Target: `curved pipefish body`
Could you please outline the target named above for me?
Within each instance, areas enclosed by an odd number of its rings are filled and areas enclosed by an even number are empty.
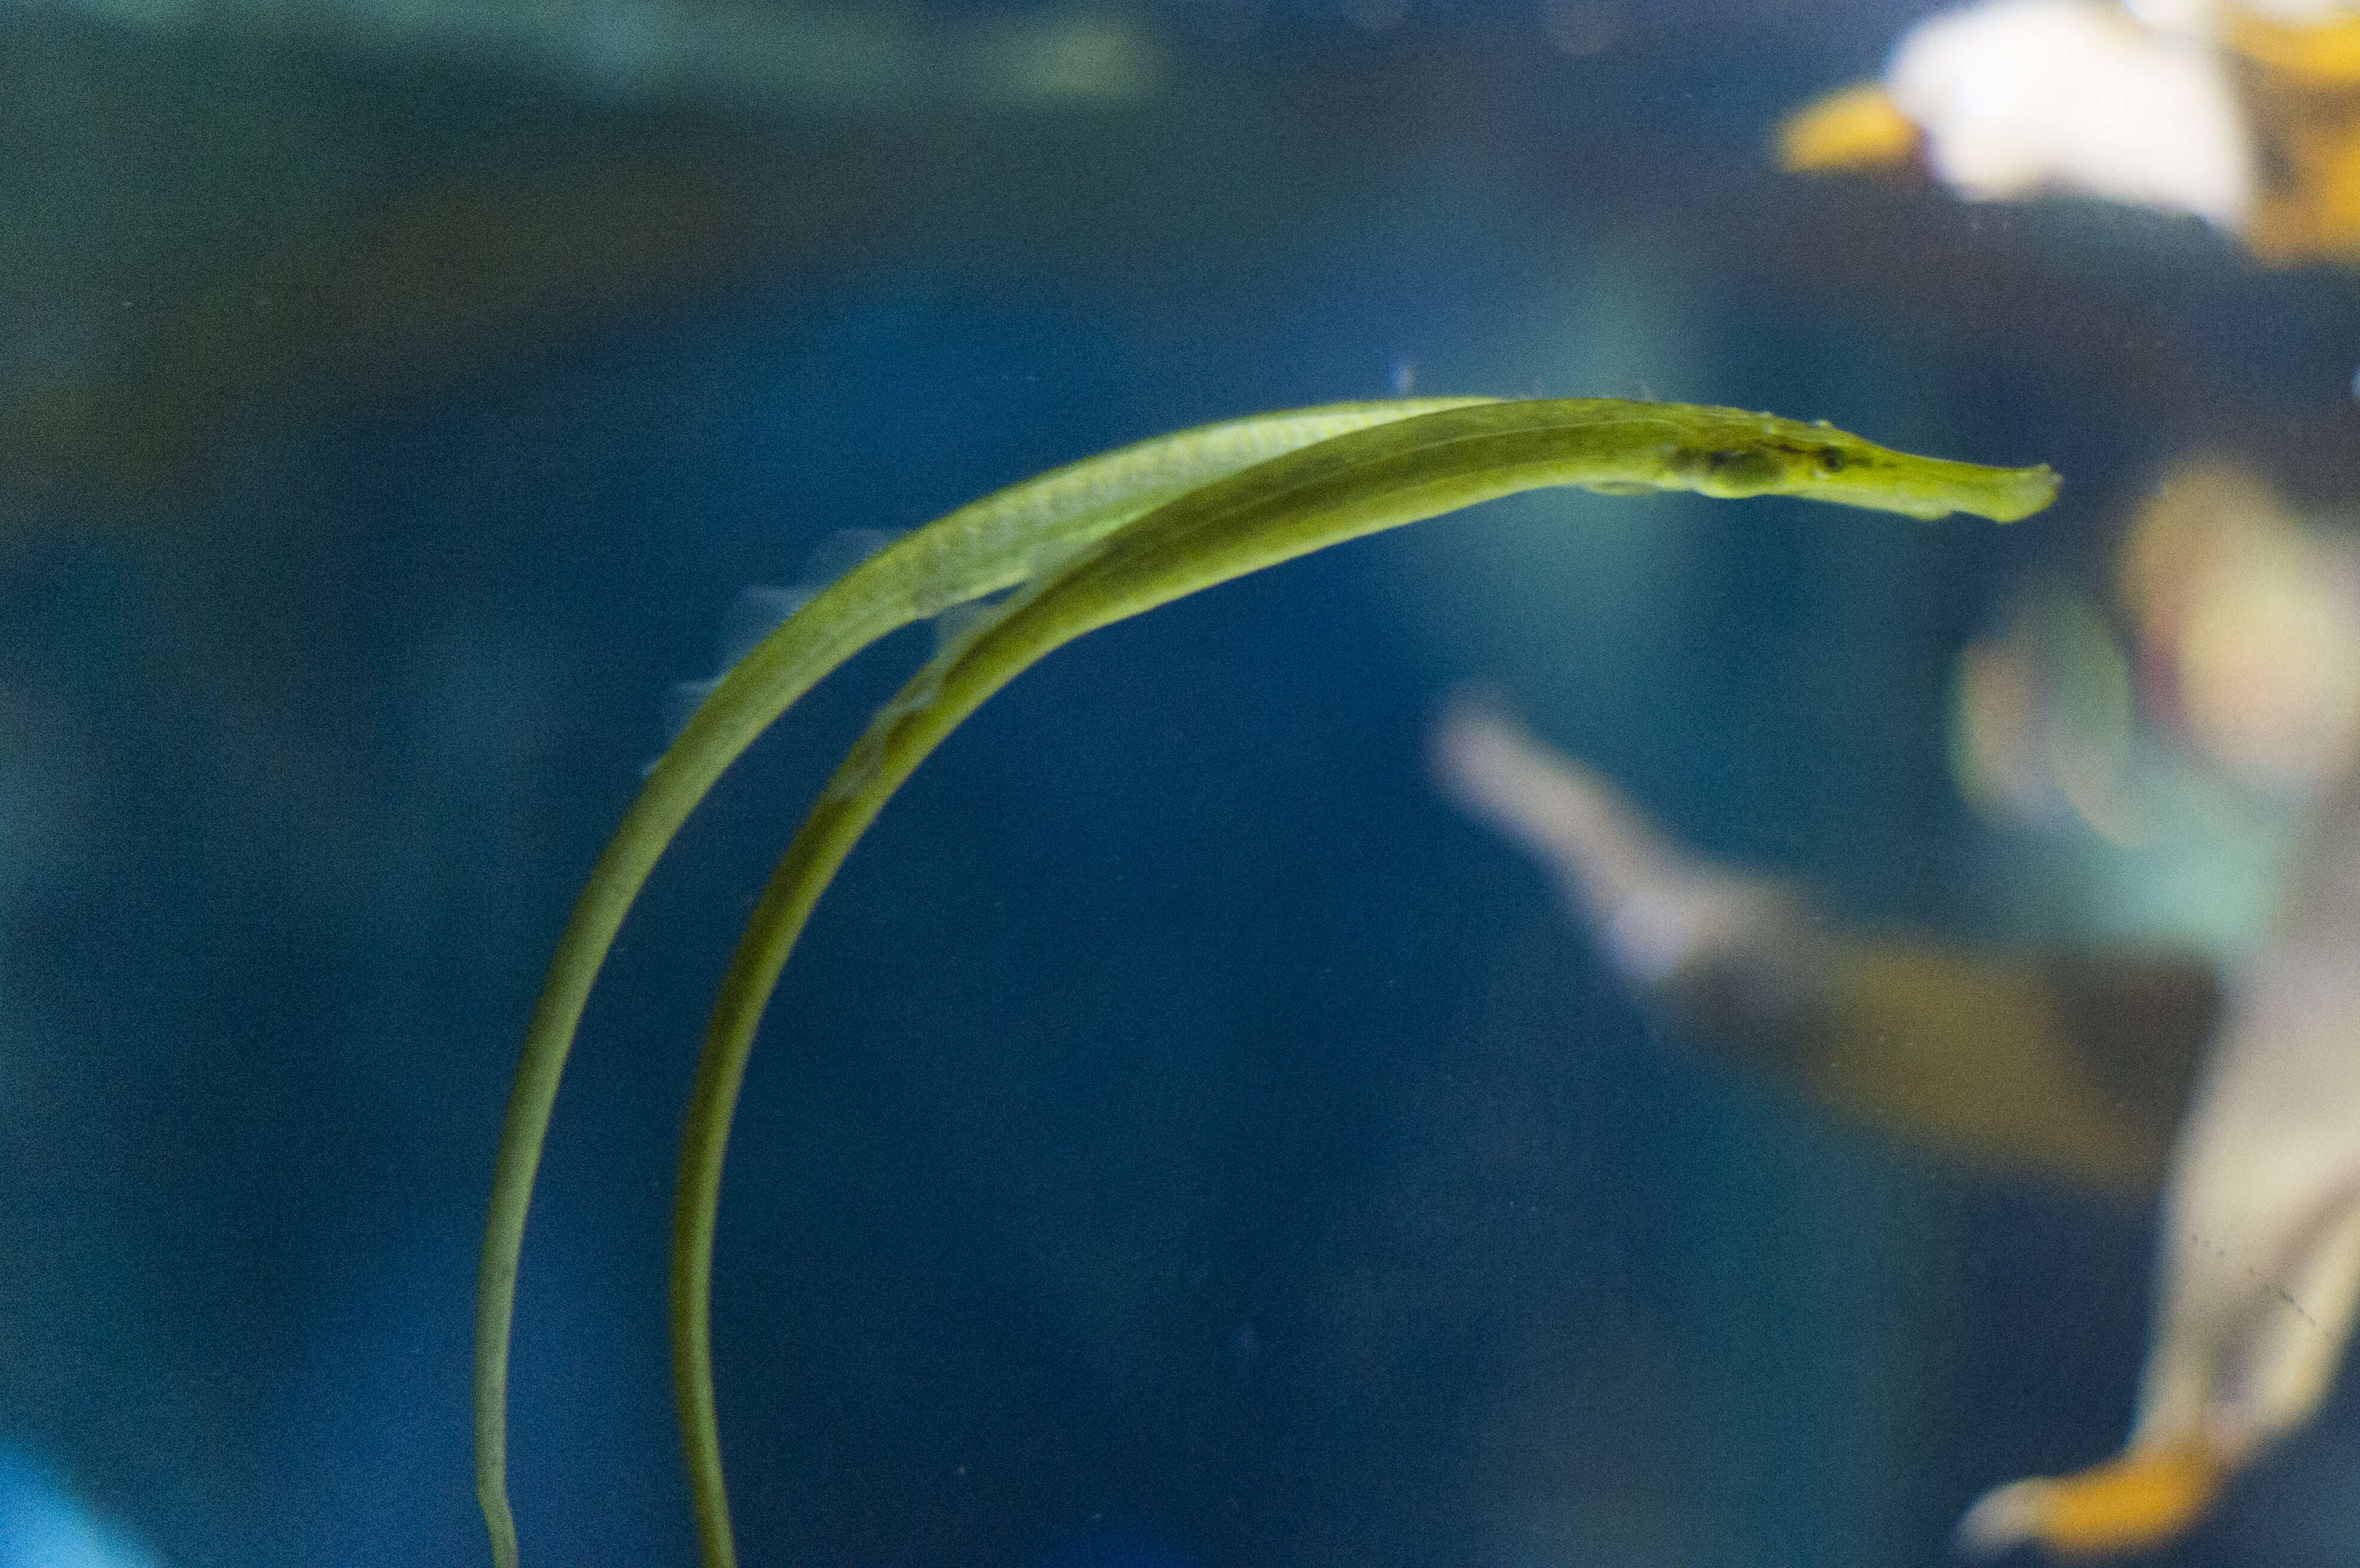
[[[710,1254],[727,1130],[755,1031],[790,950],[822,891],[886,800],[948,733],[1023,669],[1070,639],[1211,585],[1341,541],[1524,490],[1563,485],[1618,494],[1681,489],[1720,497],[1786,495],[1933,518],[1958,510],[2008,522],[2046,506],[2057,484],[2048,468],[1998,469],[1896,453],[1836,430],[1741,410],[1603,399],[1357,406],[1291,417],[1358,419],[1360,427],[1187,480],[1140,485],[1094,515],[1096,531],[1036,529],[1011,547],[962,509],[874,558],[845,583],[905,551],[949,550],[963,563],[948,583],[970,599],[1021,582],[1024,587],[945,648],[880,712],[831,780],[769,882],[724,982],[692,1093],[674,1224],[672,1293],[674,1373],[704,1559],[708,1568],[735,1563],[709,1374]],[[597,867],[564,936],[527,1045],[504,1134],[478,1302],[478,1483],[500,1568],[516,1562],[505,1490],[505,1366],[516,1264],[531,1177],[563,1060],[595,970],[631,898],[672,832],[729,760],[828,667],[886,631],[944,607],[912,572],[888,605],[822,593],[726,678],[659,765]],[[1245,420],[1195,434],[1233,430],[1240,441],[1267,438],[1274,428]],[[968,545],[929,544],[966,530]],[[1045,486],[1087,463],[1032,482]]]

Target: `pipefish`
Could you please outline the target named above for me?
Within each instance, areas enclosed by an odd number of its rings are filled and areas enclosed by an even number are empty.
[[[1525,490],[1565,485],[1619,495],[1682,489],[1724,499],[1778,494],[1933,519],[1956,511],[2011,522],[2048,505],[2058,482],[2048,467],[1996,468],[1896,452],[1826,425],[1728,408],[1612,399],[1532,400],[1447,399],[1344,405],[1205,427],[1063,468],[952,513],[890,547],[803,605],[724,677],[654,768],[576,901],[527,1037],[502,1133],[479,1279],[475,1387],[478,1488],[498,1568],[515,1568],[519,1551],[506,1486],[506,1376],[519,1257],[535,1171],[567,1052],[598,969],[634,897],[681,823],[738,754],[828,670],[891,629],[1009,587],[1017,591],[947,644],[871,721],[792,841],[749,919],[707,1029],[687,1118],[673,1226],[670,1286],[673,1372],[704,1563],[736,1568],[709,1367],[710,1262],[727,1136],[757,1028],[797,935],[838,866],[897,788],[957,724],[1022,670],[1067,641],[1199,590],[1343,541]]]

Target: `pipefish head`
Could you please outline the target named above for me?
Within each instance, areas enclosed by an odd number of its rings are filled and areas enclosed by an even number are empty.
[[[1742,415],[1700,424],[1687,432],[1666,461],[1684,485],[1705,495],[1730,498],[1775,494],[1900,513],[1929,520],[1960,511],[2002,522],[2015,521],[2046,506],[2057,494],[2058,477],[2046,464],[2011,470],[1893,452],[1822,422],[1808,424],[1766,415]]]

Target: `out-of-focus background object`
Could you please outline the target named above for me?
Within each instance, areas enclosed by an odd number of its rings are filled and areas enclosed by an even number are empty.
[[[2360,914],[2351,903],[2360,786],[2347,777],[2307,823],[2300,866],[2268,942],[2221,1020],[2214,975],[2200,960],[2158,953],[2022,958],[1831,929],[1797,891],[1710,863],[1666,842],[1590,770],[1535,742],[1510,719],[1462,702],[1437,723],[1434,755],[1445,790],[1531,851],[1564,883],[1568,906],[1636,992],[1682,1030],[1803,1091],[1830,1110],[1946,1156],[2104,1188],[2154,1181],[2172,1146],[2158,1267],[2159,1312],[2131,1444],[2120,1458],[2065,1478],[2015,1481],[1981,1498],[1961,1520],[1961,1541],[1982,1555],[2032,1542],[2067,1557],[2147,1551],[2184,1534],[2216,1499],[2223,1481],[2316,1414],[2342,1365],[2360,1294],[2360,1198],[2351,1175],[2360,1141],[2360,1097],[2351,1092],[2352,976],[2360,973]]]
[[[1921,168],[1969,200],[2005,200],[2062,191],[2196,215],[2243,239],[2257,257],[2277,264],[2360,261],[2360,12],[2340,0],[2263,0],[2250,5],[2183,0],[1987,0],[1928,16],[1896,43],[1879,83],[1847,87],[1796,111],[1778,129],[1780,164],[1797,172]]]
[[[1685,1034],[1728,1053],[1740,1065],[1794,1085],[1833,1112],[1955,1160],[2051,1181],[2135,1192],[2158,1184],[2219,1002],[2211,966],[2187,954],[2026,955],[1954,952],[1922,936],[1883,938],[1833,928],[1800,889],[1711,863],[1669,843],[1589,768],[1534,740],[1511,718],[1462,700],[1437,721],[1434,746],[1438,781],[1456,800],[1529,849],[1563,884],[1569,914],[1594,935],[1624,981]]]
[[[464,1382],[475,1251],[501,1094],[564,904],[661,741],[665,690],[712,670],[728,605],[843,529],[901,528],[1053,463],[1205,419],[1387,391],[1662,395],[1821,417],[1903,447],[2061,470],[2065,498],[2035,525],[1918,528],[1784,506],[1543,495],[1320,557],[1082,641],[996,699],[890,811],[820,911],[753,1068],[726,1197],[716,1323],[726,1432],[748,1557],[848,1562],[1926,1562],[1983,1487],[2111,1451],[2133,1409],[2153,1236],[2138,1178],[2077,1189],[1838,1127],[1768,1078],[1671,1051],[1520,856],[1434,796],[1420,758],[1437,694],[1478,678],[1712,860],[1791,868],[1836,920],[2015,952],[2147,942],[2228,972],[2260,942],[2309,769],[2337,745],[2333,659],[2241,700],[2256,622],[2285,650],[2335,647],[2334,561],[2360,476],[2359,303],[2341,269],[2253,266],[2279,178],[2259,93],[2308,95],[2330,160],[2335,97],[2218,29],[2259,170],[2247,230],[2086,196],[1973,204],[1933,185],[1783,176],[1765,166],[1781,116],[1880,65],[1935,5],[1841,0],[1802,14],[1732,0],[1211,0],[1077,5],[16,3],[0,12],[0,1438],[168,1565],[479,1562]],[[664,1562],[690,1550],[663,1367],[661,1234],[696,1029],[744,905],[833,757],[923,652],[902,639],[845,670],[731,777],[649,891],[586,1020],[523,1263],[512,1463],[531,1562]],[[2343,1396],[2234,1486],[2176,1563],[2346,1563],[2360,1422]],[[2224,504],[2134,545],[2163,477],[2202,455],[2280,521],[2235,524]]]
[[[2139,1549],[2173,1538],[2209,1506],[2220,1483],[2314,1416],[2341,1372],[2360,1299],[2360,1189],[2353,1176],[2360,1136],[2360,1097],[2348,1067],[2360,1007],[2355,994],[2360,931],[2360,778],[2346,771],[2308,817],[2274,929],[2228,1010],[2175,1149],[2160,1224],[2157,1318],[2134,1429],[2121,1458],[2070,1476],[2011,1482],[1979,1500],[1961,1523],[1961,1539],[1988,1552],[2036,1541],[2065,1553],[2107,1545]]]

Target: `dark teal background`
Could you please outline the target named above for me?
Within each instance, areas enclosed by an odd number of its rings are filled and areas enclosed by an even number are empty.
[[[1641,9],[1625,51],[1595,63],[1538,57],[1521,11],[1423,6],[1384,38],[1290,6],[1239,43],[1187,30],[1173,101],[1110,131],[931,122],[917,146],[1001,173],[820,262],[744,270],[500,354],[494,366],[246,419],[159,496],[90,500],[17,485],[0,546],[0,709],[16,741],[0,955],[0,1432],[176,1565],[478,1562],[465,1397],[475,1252],[507,1075],[566,904],[657,749],[666,686],[710,672],[720,617],[743,585],[784,583],[835,529],[905,528],[1042,468],[1157,431],[1256,409],[1383,394],[1404,364],[1420,391],[1672,396],[1827,418],[1881,441],[2065,472],[2058,510],[2008,532],[1767,502],[1527,497],[1297,562],[1088,637],[1030,673],[942,748],[855,854],[790,968],[748,1083],[725,1195],[716,1324],[725,1435],[746,1560],[825,1563],[1933,1563],[1961,1507],[1998,1478],[2087,1464],[2119,1441],[2142,1348],[2148,1214],[2092,1198],[2017,1189],[1901,1152],[1685,1052],[1625,1000],[1532,867],[1434,793],[1423,730],[1448,691],[1481,681],[1706,850],[1804,876],[1845,918],[2005,935],[1975,868],[2012,847],[1967,817],[1942,760],[1948,671],[2005,588],[2035,570],[2095,571],[2135,476],[2196,430],[2338,419],[2360,314],[2344,278],[2258,274],[2194,226],[2068,204],[2015,211],[1777,180],[1759,147],[1778,112],[1874,64],[1907,7],[1769,25]],[[912,631],[865,656],[790,715],[727,779],[658,874],[605,975],[561,1102],[524,1258],[512,1410],[514,1490],[530,1563],[686,1563],[693,1546],[665,1379],[661,1276],[672,1154],[703,1011],[756,889],[833,761],[930,645]],[[2349,1397],[2167,1562],[2332,1563],[2359,1489]],[[1644,600],[1601,586],[1556,621],[1404,610],[1468,560],[1541,560],[1605,506],[1678,543]],[[1618,361],[1642,386],[1577,380],[1601,323],[1670,310],[1693,351]],[[495,125],[571,112],[469,82],[444,90]],[[1058,158],[1123,179],[1061,206]],[[1563,309],[1601,275],[1634,280],[1575,327]]]

